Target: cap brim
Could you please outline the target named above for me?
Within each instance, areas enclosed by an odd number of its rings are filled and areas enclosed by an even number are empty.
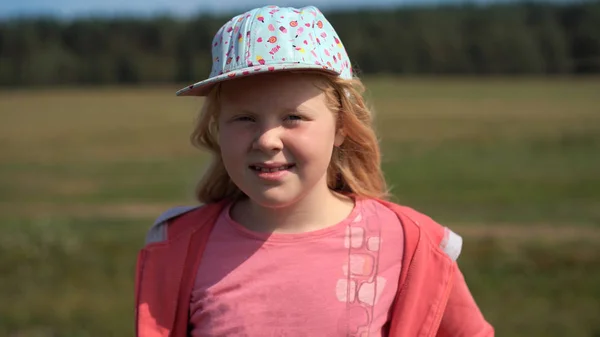
[[[302,70],[323,72],[335,75],[340,75],[338,72],[326,66],[294,63],[282,64],[270,65],[268,64],[248,67],[236,70],[201,81],[183,88],[176,92],[176,96],[207,96],[214,85],[218,83],[233,79],[255,75],[263,73],[297,70]]]

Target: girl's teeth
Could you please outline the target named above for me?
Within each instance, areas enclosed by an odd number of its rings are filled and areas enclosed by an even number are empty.
[[[281,166],[283,167],[273,168],[255,167],[256,170],[262,172],[268,173],[269,172],[275,172],[288,169],[290,167],[288,166]]]
[[[270,168],[272,169],[266,168],[261,168],[259,169],[263,172],[275,172],[286,169],[286,167],[281,167],[277,168]]]

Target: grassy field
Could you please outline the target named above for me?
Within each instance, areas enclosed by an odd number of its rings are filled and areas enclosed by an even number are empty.
[[[534,79],[442,80],[375,78],[367,80],[370,100],[376,111],[383,151],[385,171],[397,201],[415,207],[465,236],[465,245],[460,263],[473,293],[500,336],[600,336],[600,126],[600,79]],[[0,91],[0,274],[0,336],[38,337],[55,336],[125,336],[133,334],[133,277],[135,258],[151,220],[170,206],[193,203],[192,189],[205,157],[189,145],[189,134],[201,100],[174,97],[175,86],[144,88],[94,88]]]

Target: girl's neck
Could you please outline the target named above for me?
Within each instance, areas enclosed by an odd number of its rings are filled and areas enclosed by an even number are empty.
[[[313,231],[325,228],[336,224],[344,220],[352,211],[354,207],[354,202],[351,198],[338,194],[327,189],[325,192],[319,191],[321,193],[310,193],[300,200],[293,204],[282,208],[271,208],[262,206],[249,199],[244,199],[238,202],[232,207],[231,214],[232,219],[249,229],[257,232],[280,233],[299,233]]]

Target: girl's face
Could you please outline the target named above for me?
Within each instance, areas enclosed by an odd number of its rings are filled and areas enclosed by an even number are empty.
[[[309,195],[318,198],[325,193],[329,193],[326,180],[326,175],[334,146],[340,146],[344,138],[336,129],[336,116],[327,106],[325,94],[317,87],[318,81],[323,81],[319,77],[304,74],[274,73],[265,75],[257,75],[225,82],[222,84],[221,109],[218,119],[219,129],[219,142],[224,165],[233,182],[254,202],[262,206],[272,208],[286,207]]]

